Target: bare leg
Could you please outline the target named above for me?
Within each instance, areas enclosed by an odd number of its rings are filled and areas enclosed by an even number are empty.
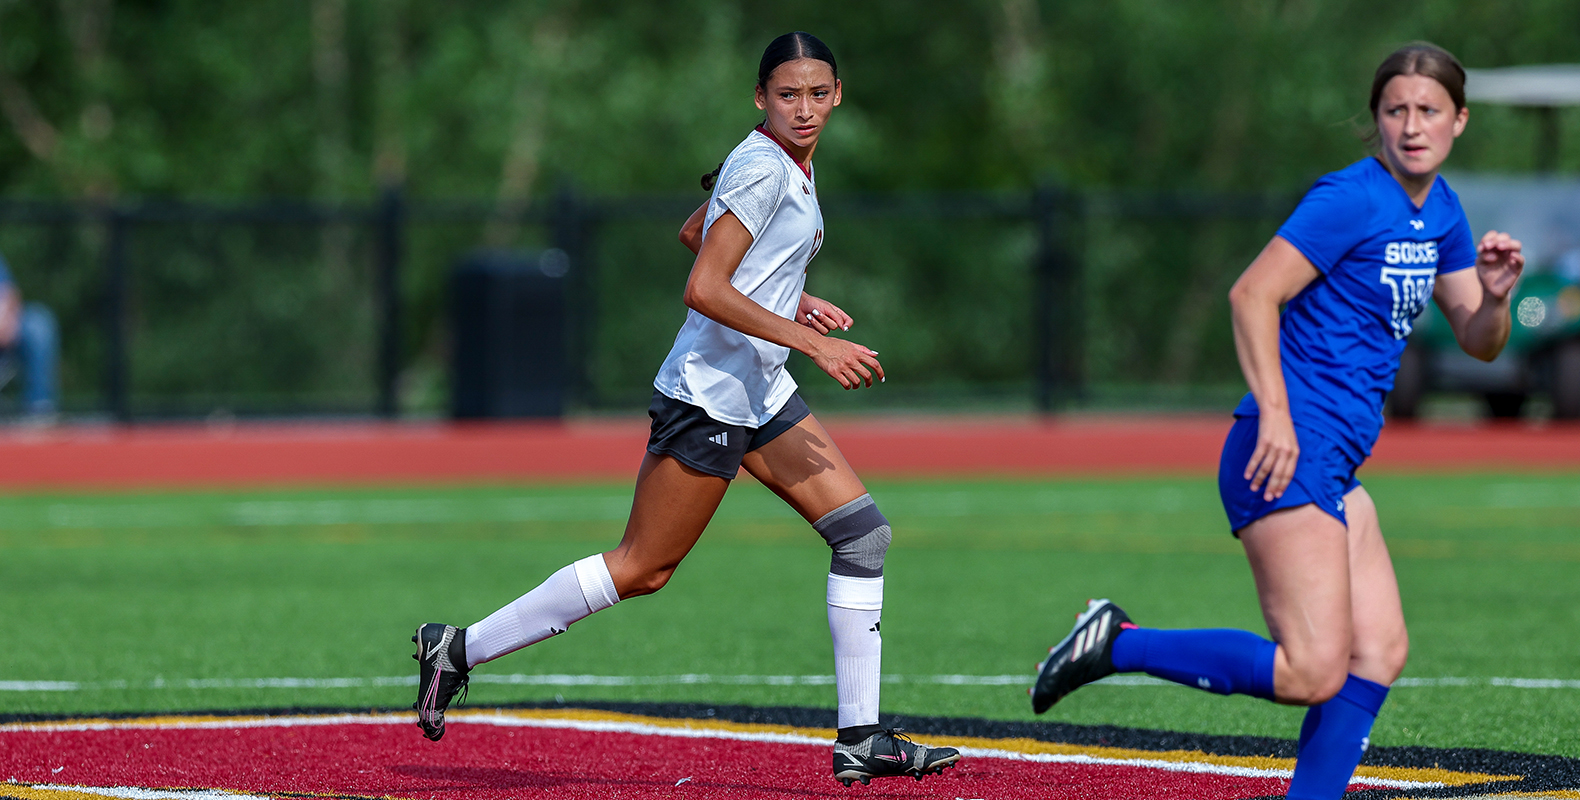
[[[1348,646],[1347,675],[1341,690],[1327,701],[1309,708],[1300,732],[1297,762],[1287,797],[1297,800],[1327,800],[1340,797],[1366,750],[1374,721],[1388,694],[1388,687],[1402,671],[1408,651],[1408,641],[1395,578],[1371,498],[1359,487],[1344,498],[1348,525],[1348,560],[1352,635]]]
[[[883,595],[882,567],[890,536],[889,526],[855,474],[818,422],[811,415],[760,449],[749,454],[743,466],[806,518],[835,551],[828,575],[827,612],[834,653],[840,741],[853,746],[878,733],[882,642],[880,629]]]
[[[1324,702],[1340,690],[1347,676],[1354,625],[1351,603],[1350,558],[1346,526],[1312,504],[1270,513],[1239,531],[1252,569],[1264,615],[1273,640],[1279,644],[1274,663],[1274,686],[1277,701],[1298,705],[1313,705]]]
[[[662,587],[701,534],[716,509],[729,482],[686,467],[672,457],[647,454],[639,473],[631,517],[620,545],[610,552],[582,559],[559,570],[535,588],[466,629],[466,660],[473,667],[566,631],[571,624],[622,599],[653,592]]]
[[[729,481],[688,467],[672,457],[648,453],[639,471],[632,509],[622,540],[616,548],[603,554],[620,599],[653,593],[661,589],[698,540],[717,509],[729,485]]]
[[[1291,800],[1337,800],[1364,753],[1373,723],[1387,695],[1387,686],[1402,670],[1408,647],[1396,582],[1370,497],[1359,488],[1345,498],[1347,526],[1312,504],[1270,513],[1239,531],[1254,576],[1263,613],[1275,645],[1243,631],[1159,631],[1140,628],[1116,635],[1112,648],[1113,665],[1121,671],[1139,670],[1187,685],[1199,674],[1197,685],[1219,691],[1218,682],[1223,679],[1229,689],[1309,708],[1300,733],[1297,764],[1288,795]]]
[[[1397,583],[1372,500],[1362,487],[1346,496],[1347,530],[1334,518],[1311,505],[1270,514],[1240,532],[1253,569],[1264,614],[1273,639],[1280,645],[1275,662],[1275,685],[1279,701],[1307,705],[1323,702],[1339,690],[1348,673],[1387,686],[1401,673],[1408,653],[1408,640]]]
[[[764,446],[747,454],[742,464],[748,472],[783,499],[809,522],[815,522],[831,511],[865,494],[867,490],[826,431],[813,416],[809,415],[795,426]]]
[[[1385,686],[1391,685],[1403,670],[1408,656],[1408,636],[1396,579],[1389,554],[1381,532],[1374,503],[1364,488],[1357,488],[1345,497],[1348,532],[1353,640],[1350,648],[1349,673]]]

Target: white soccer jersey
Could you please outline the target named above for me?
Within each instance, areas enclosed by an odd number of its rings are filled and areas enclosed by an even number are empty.
[[[823,225],[814,182],[776,141],[756,129],[727,157],[713,191],[704,220],[704,233],[726,211],[733,212],[754,238],[730,283],[749,298],[782,317],[794,320],[804,285],[806,268],[822,243]],[[653,384],[665,396],[702,408],[713,420],[757,429],[782,409],[797,386],[784,367],[791,349],[737,331],[713,321],[693,310],[689,313]]]

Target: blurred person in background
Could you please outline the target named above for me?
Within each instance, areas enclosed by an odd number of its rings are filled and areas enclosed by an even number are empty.
[[[22,380],[21,406],[25,419],[36,422],[51,422],[57,413],[59,340],[57,324],[53,313],[45,306],[37,302],[25,303],[4,258],[0,255],[0,387],[20,373]]]
[[[828,47],[811,35],[798,31],[775,39],[763,53],[754,97],[765,118],[702,183],[712,196],[683,224],[679,239],[697,255],[684,293],[687,317],[653,384],[651,432],[624,535],[617,548],[567,565],[523,596],[465,629],[433,622],[417,628],[419,672],[418,725],[435,742],[444,734],[444,711],[474,667],[564,632],[575,622],[625,599],[660,591],[701,536],[733,480],[743,468],[802,515],[833,550],[826,586],[826,611],[834,651],[838,730],[832,756],[834,777],[846,785],[884,777],[922,777],[940,772],[961,759],[957,749],[918,744],[879,722],[883,569],[892,529],[852,468],[801,399],[784,362],[795,349],[849,391],[884,380],[876,351],[828,334],[849,329],[852,319],[838,307],[804,292],[806,271],[824,241],[812,159],[821,131],[842,96],[836,63]]]
[[[1051,650],[1031,691],[1034,711],[1041,713],[1072,690],[1116,672],[1139,672],[1220,694],[1243,694],[1309,708],[1299,734],[1296,766],[1287,797],[1300,800],[1339,800],[1367,748],[1372,725],[1408,655],[1408,637],[1396,579],[1373,500],[1354,475],[1380,434],[1383,406],[1413,323],[1430,298],[1438,302],[1465,353],[1489,362],[1502,350],[1510,331],[1510,294],[1525,264],[1519,242],[1496,230],[1475,241],[1457,196],[1437,173],[1470,118],[1464,95],[1465,72],[1453,55],[1433,45],[1418,42],[1395,51],[1375,71],[1370,102],[1379,153],[1320,179],[1230,291],[1236,349],[1250,392],[1239,405],[1220,460],[1219,490],[1232,530],[1246,551],[1272,642],[1248,631],[1224,629],[1170,630],[1139,628],[1115,603],[1091,600],[1068,638]]]

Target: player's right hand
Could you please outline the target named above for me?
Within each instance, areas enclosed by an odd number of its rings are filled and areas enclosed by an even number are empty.
[[[877,357],[877,352],[856,343],[841,339],[825,337],[819,340],[817,348],[808,354],[817,366],[836,380],[847,390],[873,386],[874,373],[880,383],[886,378]]]
[[[1268,413],[1264,410],[1259,416],[1259,428],[1257,445],[1245,469],[1244,477],[1250,481],[1250,489],[1255,492],[1265,486],[1264,499],[1269,502],[1281,498],[1291,481],[1298,461],[1299,445],[1292,421],[1288,414]]]

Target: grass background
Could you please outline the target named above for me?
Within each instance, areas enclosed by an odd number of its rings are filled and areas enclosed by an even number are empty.
[[[190,688],[189,679],[385,677],[414,674],[409,633],[420,621],[474,622],[572,560],[614,545],[629,505],[630,486],[622,484],[193,493],[0,496],[0,613],[9,646],[0,650],[0,681],[81,681],[80,691],[0,691],[0,714],[121,712],[227,708],[410,705],[413,688]],[[870,488],[897,531],[886,571],[885,668],[896,676],[1024,674],[1064,633],[1087,597],[1112,596],[1140,623],[1160,627],[1233,626],[1265,633],[1244,557],[1227,531],[1210,478],[873,482]],[[1580,475],[1366,476],[1396,560],[1414,648],[1405,676],[1580,679]],[[763,487],[744,479],[733,487],[712,526],[666,590],[586,619],[571,632],[481,668],[480,674],[713,675],[828,675],[832,662],[822,595],[829,554],[820,539]],[[1580,756],[1580,689],[1517,689],[1483,685],[1396,688],[1372,736],[1377,745],[1471,746]],[[1175,687],[1097,685],[1072,695],[1047,715],[1062,721],[1293,738],[1303,710]],[[475,686],[470,704],[533,700],[654,700],[833,707],[833,687],[825,685]],[[886,712],[1033,720],[1022,686],[953,686],[905,682],[884,685]]]

